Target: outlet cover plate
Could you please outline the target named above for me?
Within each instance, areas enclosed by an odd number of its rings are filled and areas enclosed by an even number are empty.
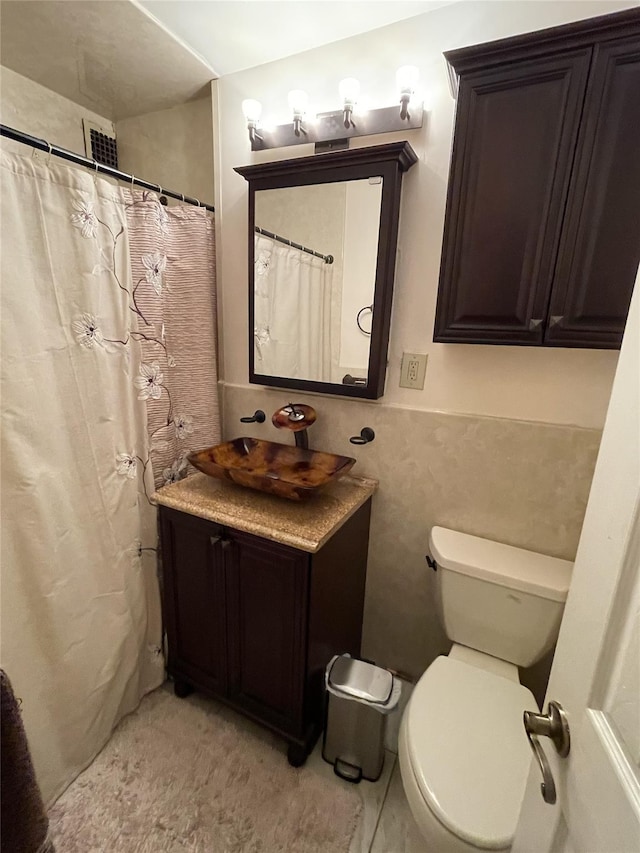
[[[408,353],[404,352],[402,359],[400,381],[400,387],[420,390],[424,389],[427,360],[427,354]]]

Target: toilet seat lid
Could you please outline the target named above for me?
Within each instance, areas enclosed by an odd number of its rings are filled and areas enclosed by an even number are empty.
[[[415,686],[406,714],[406,741],[413,773],[424,798],[432,812],[453,833],[471,844],[484,849],[500,849],[511,845],[516,828],[530,762],[530,750],[523,725],[523,710],[537,710],[537,703],[529,690],[520,684],[450,657],[438,657]]]

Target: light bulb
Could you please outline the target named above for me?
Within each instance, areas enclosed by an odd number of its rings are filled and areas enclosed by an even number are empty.
[[[406,65],[408,66],[403,66],[396,71],[396,86],[401,94],[413,94],[419,78],[419,70],[416,66]]]
[[[288,103],[294,115],[303,116],[306,111],[308,103],[308,94],[302,90],[296,89],[290,91],[288,94]]]
[[[354,78],[346,78],[339,82],[339,94],[343,103],[343,121],[344,127],[348,129],[355,126],[352,120],[353,111],[357,102],[357,98],[359,93],[360,87],[359,81]]]
[[[257,123],[260,117],[262,111],[262,107],[261,103],[253,99],[246,99],[242,101],[242,108],[245,119],[249,122]]]
[[[262,143],[263,138],[257,131],[258,123],[262,110],[262,105],[257,100],[251,99],[246,99],[242,101],[242,109],[246,120],[249,137],[253,151],[258,143]]]
[[[339,95],[345,105],[349,104],[352,108],[356,102],[360,89],[360,84],[358,80],[354,78],[346,78],[339,82]]]
[[[401,103],[400,117],[403,121],[409,118],[408,106],[415,89],[419,76],[419,70],[414,66],[403,66],[396,71],[396,84],[400,92],[400,105]]]
[[[294,134],[298,137],[302,134],[307,136],[307,132],[304,127],[302,120],[304,116],[308,101],[308,97],[305,91],[299,90],[291,90],[288,95],[288,102],[293,114],[293,124]]]

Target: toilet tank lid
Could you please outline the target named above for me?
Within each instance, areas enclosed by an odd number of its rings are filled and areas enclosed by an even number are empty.
[[[571,578],[573,562],[541,554],[441,527],[436,526],[431,529],[429,544],[432,556],[440,568],[446,569],[550,600],[562,602],[566,600]]]

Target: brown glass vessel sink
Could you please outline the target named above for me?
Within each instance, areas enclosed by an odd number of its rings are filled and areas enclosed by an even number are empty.
[[[352,458],[248,437],[241,437],[225,443],[193,453],[188,456],[189,462],[197,469],[213,477],[230,480],[237,484],[293,500],[304,500],[336,480],[352,468],[356,460]]]

